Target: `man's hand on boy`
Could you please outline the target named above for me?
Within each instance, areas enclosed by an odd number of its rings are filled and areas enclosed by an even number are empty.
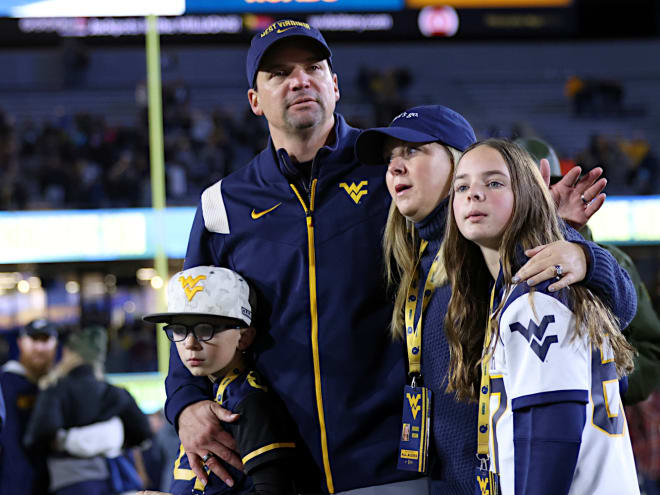
[[[234,482],[227,471],[219,461],[218,457],[238,469],[243,469],[242,463],[236,452],[236,443],[233,437],[221,427],[220,421],[234,422],[240,415],[232,413],[213,401],[205,400],[188,405],[180,414],[178,420],[178,431],[180,440],[187,455],[191,468],[199,480],[206,484],[209,478],[203,467],[204,463],[201,459],[209,453],[215,454],[206,460],[206,466],[229,486],[233,486]]]

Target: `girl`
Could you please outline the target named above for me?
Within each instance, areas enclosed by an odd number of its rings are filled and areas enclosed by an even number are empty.
[[[430,473],[433,493],[448,495],[473,493],[476,443],[473,429],[478,417],[475,405],[456,402],[452,394],[445,393],[450,354],[443,324],[452,291],[451,285],[447,284],[442,256],[435,262],[443,240],[451,180],[454,167],[464,150],[476,141],[472,127],[459,113],[440,105],[414,107],[397,116],[388,127],[364,131],[357,140],[356,149],[359,160],[367,164],[387,164],[386,180],[392,201],[383,241],[387,278],[395,299],[391,328],[395,338],[413,337],[409,350],[409,372],[433,392],[432,400]],[[581,280],[594,291],[607,296],[620,320],[627,324],[634,314],[634,291],[628,277],[608,253],[593,243],[587,243],[570,228],[566,235],[572,242],[560,241],[531,250],[528,255],[533,257],[517,274],[531,285],[552,277],[552,289],[558,289]],[[573,196],[562,199],[561,204],[579,204],[580,211],[567,211],[562,214],[572,218],[590,217],[602,195],[603,181],[595,181],[599,171],[592,172],[572,187],[579,173],[577,169],[555,186]],[[564,276],[555,282],[556,266],[561,266]],[[581,194],[594,202],[586,207],[579,198]],[[578,202],[570,200],[574,195]]]
[[[526,261],[523,250],[563,239],[552,199],[531,156],[515,144],[493,138],[469,147],[456,167],[450,201],[452,208],[447,231],[444,262],[453,290],[444,324],[451,355],[448,389],[462,399],[479,399],[478,452],[485,463],[490,459],[490,471],[499,475],[502,494],[639,494],[631,447],[618,388],[618,378],[632,370],[633,351],[622,335],[615,317],[597,296],[584,287],[575,286],[557,291],[549,291],[550,280],[531,288],[513,281],[514,272]]]

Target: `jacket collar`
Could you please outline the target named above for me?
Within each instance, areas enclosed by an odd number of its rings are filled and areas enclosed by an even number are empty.
[[[327,163],[339,164],[354,161],[354,143],[357,138],[359,131],[349,126],[340,114],[335,113],[334,134],[335,138],[333,142],[320,148],[314,159],[318,161],[320,159]],[[289,185],[292,167],[291,160],[285,149],[276,150],[271,137],[269,137],[268,144],[264,150],[256,157],[254,162],[259,175],[268,183],[283,183]],[[318,174],[319,179],[323,174],[323,169],[319,167]]]
[[[10,360],[1,368],[3,372],[11,372],[11,373],[27,377],[27,372],[24,366],[18,361],[14,360]]]
[[[415,224],[415,226],[421,238],[430,242],[436,240],[440,240],[443,238],[448,212],[449,197],[447,197],[438,204],[435,208],[426,218]]]

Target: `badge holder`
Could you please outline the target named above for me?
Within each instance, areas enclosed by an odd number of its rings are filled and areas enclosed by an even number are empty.
[[[483,360],[481,366],[481,381],[479,391],[479,403],[477,427],[477,452],[476,456],[479,462],[479,466],[475,471],[475,495],[498,495],[501,493],[500,486],[499,474],[490,470],[489,440],[490,416],[490,403],[491,385],[489,371],[490,357],[489,353],[492,328],[491,323],[495,293],[495,286],[493,286],[490,298],[490,302],[489,317],[483,347]]]
[[[500,495],[499,475],[489,470],[489,455],[484,456],[477,454],[480,464],[480,466],[476,468],[475,473],[476,481],[474,495]]]
[[[402,423],[397,467],[401,470],[423,473],[427,472],[428,451],[432,393],[427,387],[417,386],[416,377],[412,377],[411,385],[404,386]]]

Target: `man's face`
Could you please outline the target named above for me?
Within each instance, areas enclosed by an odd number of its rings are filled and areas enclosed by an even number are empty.
[[[303,130],[320,127],[332,119],[336,103],[339,98],[339,93],[336,74],[331,73],[327,60],[323,60],[313,44],[299,38],[278,41],[264,56],[257,74],[255,88],[248,91],[248,96],[252,110],[257,115],[264,115],[269,122],[269,126],[288,134],[295,134]]]
[[[52,366],[55,358],[57,346],[57,341],[56,337],[45,334],[39,334],[32,336],[25,335],[17,338],[17,343],[19,350],[19,359],[28,372],[36,377],[40,377],[46,374]]]

